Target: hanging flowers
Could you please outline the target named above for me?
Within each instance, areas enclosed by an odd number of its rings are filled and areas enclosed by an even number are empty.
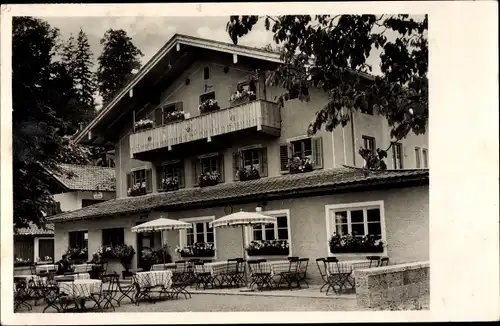
[[[132,196],[137,195],[142,195],[146,193],[146,182],[144,181],[142,182],[137,182],[132,185],[132,188],[128,188],[127,193]]]
[[[240,91],[239,90],[234,93],[230,96],[230,102],[232,106],[238,105],[246,102],[255,100],[256,96],[255,92],[251,90],[246,90],[244,89]]]
[[[179,187],[179,178],[175,176],[173,177],[166,177],[162,178],[162,190],[168,191],[177,190]]]
[[[200,104],[198,108],[200,113],[201,114],[202,114],[215,111],[220,109],[219,104],[218,106],[218,101],[214,99],[207,99]]]
[[[289,244],[287,240],[254,240],[256,241],[251,241],[246,250],[249,256],[264,255],[289,255]]]
[[[217,171],[211,171],[213,172],[208,172],[202,173],[199,177],[199,183],[200,187],[209,186],[215,185],[219,183],[220,175]]]
[[[294,157],[290,159],[289,158],[289,163],[287,166],[291,174],[292,173],[298,173],[309,172],[313,170],[312,161],[309,157],[299,158],[301,157]]]
[[[149,119],[142,119],[138,121],[137,121],[134,126],[135,126],[135,131],[138,131],[152,128],[153,126],[153,121]]]
[[[175,111],[171,112],[166,112],[164,115],[164,123],[170,123],[182,120],[186,119],[185,118],[185,112],[183,111]]]
[[[202,242],[198,242],[193,245],[189,245],[182,248],[178,246],[176,247],[175,251],[181,255],[181,257],[213,257],[215,254],[215,249],[213,244],[209,243]]]
[[[240,181],[252,180],[259,179],[260,177],[259,171],[254,167],[252,166],[251,168],[247,169],[248,168],[239,169],[237,172],[238,176]]]
[[[329,241],[329,247],[331,253],[366,253],[383,252],[384,243],[381,239],[377,239],[375,236],[370,234],[359,237],[351,235],[352,234],[342,235],[334,234]]]

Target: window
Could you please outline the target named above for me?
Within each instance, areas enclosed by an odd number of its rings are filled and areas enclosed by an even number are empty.
[[[62,212],[60,202],[56,202],[58,201],[55,202],[48,206],[46,216],[49,216],[57,214]]]
[[[127,192],[129,196],[134,196],[141,195],[152,192],[152,169],[137,169],[127,174]]]
[[[399,143],[394,143],[392,147],[393,161],[393,168],[396,169],[401,169],[403,168],[402,151],[402,145]]]
[[[359,203],[353,204],[327,205],[327,228],[328,240],[330,240],[333,235],[351,235],[355,237],[361,238],[366,235],[373,235],[375,239],[385,240],[385,230],[383,213],[384,209],[382,200],[375,202]]]
[[[213,91],[205,94],[200,95],[200,104],[206,101],[207,100],[211,99],[215,100],[215,92]]]
[[[362,136],[363,144],[363,148],[368,149],[372,152],[373,156],[374,155],[376,151],[375,150],[375,138],[367,136]]]
[[[206,80],[210,78],[210,71],[209,67],[204,67],[204,73],[203,71],[204,80]]]
[[[415,147],[415,154],[416,164],[416,168],[421,168],[420,152],[420,148],[419,147]]]
[[[208,225],[216,218],[213,216],[208,216],[206,217],[200,217],[181,219],[179,220],[192,224],[192,228],[185,230],[180,230],[179,244],[181,248],[192,245],[196,243],[202,242],[212,244],[215,249],[216,247],[216,243],[215,230]]]
[[[113,228],[109,229],[103,229],[102,232],[102,245],[114,245],[112,246],[124,244],[124,229],[122,228]]]
[[[288,233],[288,218],[286,214],[281,216],[277,216],[277,224],[275,225],[271,224],[263,226],[254,226],[252,232],[253,230],[253,240],[289,240]]]
[[[173,190],[180,187],[184,187],[184,166],[183,161],[171,161],[163,164],[157,167],[157,171],[158,191]]]
[[[285,173],[289,172],[288,166],[289,160],[297,157],[303,159],[308,158],[312,161],[312,165],[313,169],[318,169],[323,168],[322,137],[302,137],[302,138],[291,140],[288,143],[280,145],[280,167],[281,173]]]
[[[74,232],[69,232],[69,247],[72,248],[88,248],[88,231],[72,231]]]
[[[176,102],[165,105],[157,107],[153,112],[153,117],[156,126],[160,126],[165,124],[179,120],[183,116],[172,116],[171,113],[178,111],[178,112],[183,111],[183,102]]]
[[[223,154],[216,153],[214,154],[209,154],[205,156],[201,156],[196,159],[192,162],[194,183],[197,186],[199,182],[199,178],[201,174],[210,173],[219,173],[219,182],[224,182]]]
[[[89,206],[94,205],[103,201],[104,200],[94,200],[86,199],[82,199],[82,208]]]
[[[234,180],[239,180],[238,171],[245,169],[248,171],[255,168],[259,173],[259,177],[267,176],[267,148],[258,145],[250,147],[241,148],[233,154],[233,164]]]
[[[426,149],[422,149],[423,166],[424,168],[428,168],[428,150]]]
[[[312,143],[311,138],[307,138],[309,139],[304,139],[291,142],[292,152],[292,157],[298,157],[303,158],[312,156]]]

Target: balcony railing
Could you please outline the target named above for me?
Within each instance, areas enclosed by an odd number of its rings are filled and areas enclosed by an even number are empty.
[[[185,143],[246,129],[255,128],[259,131],[266,132],[279,132],[281,124],[280,110],[277,104],[263,100],[257,100],[233,107],[212,112],[184,120],[160,126],[150,129],[139,131],[130,135],[130,151],[131,155]]]

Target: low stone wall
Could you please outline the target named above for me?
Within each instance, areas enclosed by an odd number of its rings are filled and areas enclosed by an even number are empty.
[[[430,263],[428,262],[419,262],[395,265],[366,269],[355,270],[354,274],[356,281],[356,295],[358,307],[370,309],[387,306],[394,302],[398,303],[410,300],[424,297],[429,295],[429,275]]]

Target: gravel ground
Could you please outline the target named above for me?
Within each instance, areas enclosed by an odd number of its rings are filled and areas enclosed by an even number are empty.
[[[116,307],[116,312],[216,312],[261,311],[347,311],[357,310],[356,301],[351,299],[322,299],[290,297],[237,296],[232,295],[193,294],[191,299],[183,299],[160,301],[154,304],[146,301],[137,306],[126,303],[120,307]],[[43,309],[44,305],[33,307],[32,313],[41,313]],[[49,312],[55,312],[54,308]]]

